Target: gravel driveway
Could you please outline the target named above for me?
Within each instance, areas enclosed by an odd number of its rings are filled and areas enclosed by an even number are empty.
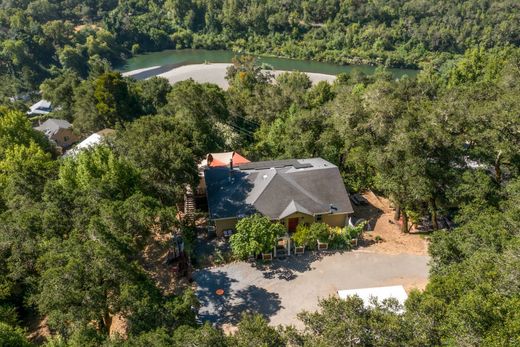
[[[269,266],[261,266],[244,262],[238,262],[215,268],[196,271],[194,277],[197,284],[197,295],[201,303],[200,318],[218,324],[234,324],[239,320],[242,313],[247,311],[260,313],[270,320],[271,324],[295,325],[302,327],[296,316],[301,310],[317,310],[318,298],[324,298],[335,294],[337,290],[402,284],[408,290],[414,287],[423,288],[428,278],[428,256],[401,254],[396,255],[373,253],[361,251],[339,253],[308,253],[303,256],[291,256],[284,260],[276,260]],[[216,289],[224,289],[224,294],[220,296],[216,294]]]

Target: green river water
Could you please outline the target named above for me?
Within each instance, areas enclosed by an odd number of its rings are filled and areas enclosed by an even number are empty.
[[[124,66],[120,67],[119,70],[124,72],[157,66],[179,66],[193,64],[199,64],[207,62],[212,63],[230,63],[232,59],[236,54],[232,51],[220,50],[185,49],[183,50],[168,50],[138,55],[127,60]],[[367,74],[373,73],[376,68],[372,66],[364,65],[340,65],[315,61],[268,57],[261,56],[257,58],[259,63],[265,63],[270,65],[277,70],[283,70],[309,72],[336,75],[343,72],[351,72],[355,70],[361,71]],[[392,68],[390,70],[396,79],[404,75],[415,76],[419,70]]]

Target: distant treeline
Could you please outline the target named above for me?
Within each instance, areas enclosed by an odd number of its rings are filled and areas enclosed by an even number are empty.
[[[230,49],[295,58],[319,60],[345,64],[354,63],[380,64],[397,67],[419,67],[428,62],[436,66],[474,46],[485,48],[520,44],[520,4],[514,0],[486,1],[477,0],[457,1],[444,0],[438,1],[403,0],[379,1],[302,0],[288,1],[260,0],[184,0],[78,1],[39,0],[35,1],[3,1],[0,7],[0,75],[2,80],[0,94],[12,96],[22,91],[37,89],[40,82],[51,75],[53,66],[72,68],[84,76],[101,64],[116,64],[134,53],[172,48],[189,48]]]

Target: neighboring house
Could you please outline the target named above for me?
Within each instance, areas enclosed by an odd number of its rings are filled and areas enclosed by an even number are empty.
[[[60,119],[49,119],[40,125],[34,128],[35,129],[42,132],[46,135],[49,140],[53,141],[56,145],[62,149],[66,149],[79,140],[79,136],[73,133],[72,126],[68,121]]]
[[[105,138],[110,135],[115,133],[115,130],[107,128],[92,134],[64,154],[64,158],[70,156],[74,157],[82,151],[91,148],[95,147],[102,143]]]
[[[214,222],[217,234],[222,235],[225,230],[233,229],[239,218],[256,213],[260,213],[274,221],[279,221],[287,227],[288,232],[294,232],[299,224],[310,224],[316,221],[324,222],[332,226],[345,226],[348,220],[348,216],[354,212],[338,168],[320,157],[311,159],[299,159],[243,163],[236,166],[210,168],[205,170],[209,216],[210,220]]]
[[[51,102],[43,99],[36,103],[31,106],[29,111],[26,113],[29,115],[45,115],[51,112],[52,110]]]

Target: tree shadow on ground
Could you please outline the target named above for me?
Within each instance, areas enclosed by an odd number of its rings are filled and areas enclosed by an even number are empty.
[[[264,278],[271,279],[277,279],[289,281],[296,279],[299,273],[303,273],[312,270],[313,268],[311,264],[335,253],[342,253],[342,250],[335,250],[333,251],[308,251],[302,255],[294,255],[279,259],[275,259],[270,263],[254,262],[251,266],[262,272]]]
[[[217,254],[223,255],[230,254],[231,250],[228,240],[214,236],[209,236],[204,232],[198,231],[197,238],[194,249],[194,265],[198,268],[202,268],[213,265]]]
[[[213,303],[218,301],[220,297],[216,292],[220,289],[224,291],[224,295],[228,295],[231,291],[231,287],[232,283],[238,282],[238,281],[229,277],[225,272],[221,271],[200,270],[193,274],[197,285],[197,295],[202,307],[209,306]]]
[[[263,288],[254,285],[250,285],[241,289],[236,289],[232,288],[232,284],[238,281],[229,277],[225,272],[221,271],[214,272],[207,270],[201,270],[196,273],[194,277],[198,285],[197,293],[201,306],[199,313],[201,320],[210,322],[216,325],[229,324],[237,324],[244,313],[259,313],[267,319],[273,315],[281,309],[281,300],[278,294],[269,292]],[[217,294],[218,289],[224,290],[222,295]]]

